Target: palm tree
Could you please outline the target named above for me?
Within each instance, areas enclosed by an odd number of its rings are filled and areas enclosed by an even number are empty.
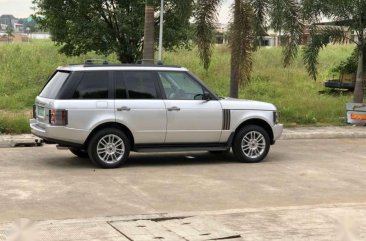
[[[144,37],[143,58],[143,64],[153,64],[154,62],[154,32],[155,26],[154,9],[154,5],[153,0],[145,0],[145,16]]]
[[[255,43],[256,39],[255,31],[253,27],[254,23],[253,19],[255,18],[254,13],[249,3],[239,0],[235,0],[235,3],[233,7],[234,15],[235,16],[230,28],[230,37],[231,57],[231,61],[230,96],[236,98],[238,97],[239,93],[238,87],[241,82],[245,84],[249,81],[250,77],[250,73],[252,69],[252,54],[256,47]]]
[[[286,38],[284,50],[284,64],[286,67],[297,54],[301,36],[303,32],[303,25],[301,22],[301,11],[297,0],[235,0],[232,8],[233,14],[233,20],[231,24],[230,31],[231,65],[230,97],[238,98],[238,92],[239,84],[244,84],[250,79],[250,75],[252,68],[252,55],[258,45],[258,36],[262,36],[270,27],[277,31],[282,32]],[[195,16],[196,20],[196,40],[198,47],[200,57],[205,69],[209,68],[214,40],[213,35],[218,10],[221,0],[197,0],[197,8]]]
[[[347,42],[351,42],[355,44],[354,54],[356,54],[358,59],[358,64],[356,81],[354,93],[354,103],[363,103],[364,95],[364,82],[363,78],[364,74],[364,61],[366,57],[364,51],[366,47],[366,36],[364,35],[366,27],[366,1],[342,0],[315,0],[317,8],[308,6],[308,13],[311,18],[315,20],[311,25],[311,40],[307,45],[304,52],[304,58],[307,69],[315,81],[317,77],[317,71],[318,57],[320,50],[330,44],[342,44]],[[317,20],[323,15],[324,15],[334,20],[335,21],[322,26]],[[351,38],[347,33],[352,32],[356,33],[356,38]]]

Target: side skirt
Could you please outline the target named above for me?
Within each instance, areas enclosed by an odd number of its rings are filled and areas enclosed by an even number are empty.
[[[175,152],[196,151],[224,151],[229,150],[232,146],[232,142],[234,137],[234,133],[233,132],[227,143],[184,143],[162,144],[136,144],[133,149],[133,151],[138,152]]]
[[[196,151],[224,151],[229,149],[229,148],[226,143],[222,144],[216,144],[210,143],[206,144],[198,143],[200,144],[195,143],[193,144],[147,144],[135,145],[133,151],[138,152],[175,152]]]

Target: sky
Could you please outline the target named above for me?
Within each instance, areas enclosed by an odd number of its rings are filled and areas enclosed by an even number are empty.
[[[34,12],[31,9],[32,4],[32,0],[0,0],[0,15],[5,14],[11,14],[18,18],[25,18]],[[227,23],[230,19],[229,13],[230,11],[230,5],[232,4],[233,0],[224,0],[222,5],[220,9],[220,13],[218,17],[219,22],[222,23]]]
[[[13,14],[15,17],[20,18],[25,18],[34,12],[31,10],[32,4],[32,0],[0,0],[0,15],[5,14]],[[230,20],[230,16],[229,12],[230,10],[230,6],[233,0],[224,0],[220,8],[220,11],[218,19],[220,23],[226,23]]]

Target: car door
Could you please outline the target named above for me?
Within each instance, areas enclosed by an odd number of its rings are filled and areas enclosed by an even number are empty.
[[[131,130],[135,140],[135,144],[160,144],[165,142],[167,119],[164,101],[162,100],[156,73],[149,71],[117,71],[114,73],[115,77],[115,111],[116,121],[125,125]]]
[[[204,96],[209,93],[205,87],[203,86],[189,74],[186,72],[178,71],[161,71],[159,74],[160,83],[165,97],[164,101],[167,109],[167,131],[165,143],[219,143],[222,130],[223,111],[220,102],[212,98],[209,100],[205,100]]]
[[[70,83],[70,92],[65,90],[65,99],[58,100],[57,103],[59,109],[68,109],[68,128],[89,131],[97,125],[107,121],[114,121],[114,102],[110,91],[112,84],[110,72],[105,70],[96,70],[94,71],[85,71],[74,74],[79,75],[75,79],[74,83]],[[73,136],[75,138],[82,138]],[[86,139],[86,136],[82,137]]]

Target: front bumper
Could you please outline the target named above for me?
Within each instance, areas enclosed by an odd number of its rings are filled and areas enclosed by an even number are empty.
[[[274,141],[278,140],[281,136],[283,132],[283,124],[276,124],[276,125],[272,127],[273,131],[274,140],[272,141]]]
[[[84,130],[74,129],[62,126],[53,126],[46,124],[41,124],[35,119],[31,119],[30,122],[31,133],[40,138],[57,143],[65,143],[84,144],[89,134],[90,133]]]

